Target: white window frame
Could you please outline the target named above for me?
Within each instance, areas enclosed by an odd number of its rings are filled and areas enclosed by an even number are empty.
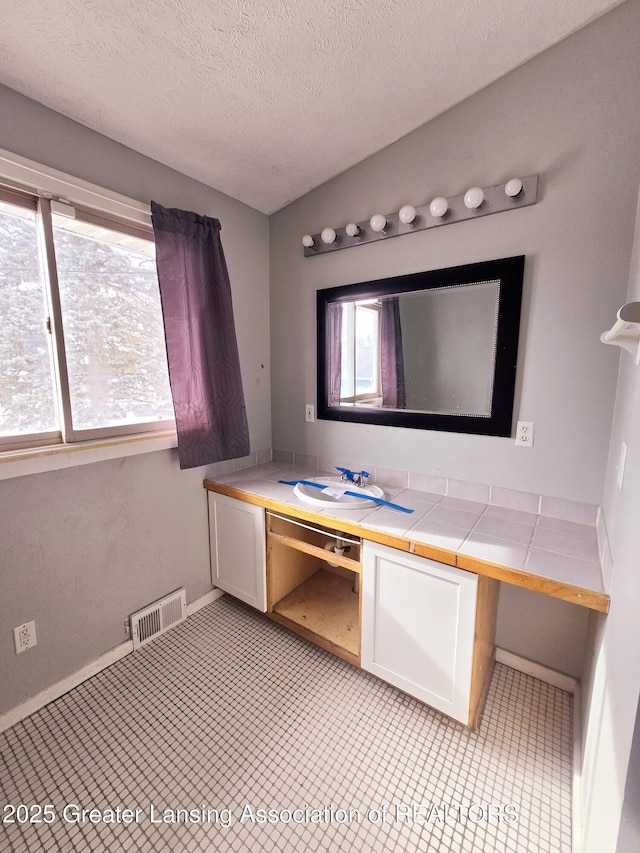
[[[0,186],[9,196],[14,191],[16,198],[37,197],[37,215],[39,236],[42,242],[51,301],[49,309],[53,334],[54,356],[57,362],[57,373],[63,386],[67,382],[67,390],[58,389],[58,404],[60,408],[61,432],[41,433],[0,439],[0,479],[22,473],[22,466],[13,464],[30,460],[29,473],[34,473],[33,458],[49,459],[41,466],[35,465],[35,470],[48,470],[68,466],[71,450],[89,450],[91,456],[82,461],[76,453],[72,465],[115,456],[114,447],[122,443],[122,455],[129,455],[165,447],[176,447],[175,421],[135,423],[89,430],[71,429],[70,407],[58,289],[55,266],[52,262],[51,202],[73,206],[82,219],[144,238],[153,240],[150,206],[139,202],[0,149]],[[68,463],[58,464],[50,458],[61,450],[66,453]],[[140,439],[149,439],[142,445]]]
[[[9,184],[14,183],[17,188],[48,198],[63,201],[123,220],[151,227],[151,215],[150,206],[43,165],[0,148],[0,176]]]
[[[380,322],[381,306],[378,300],[360,300],[350,303],[343,303],[343,322],[346,326],[346,336],[348,340],[347,350],[345,354],[349,367],[349,379],[354,394],[341,396],[340,403],[351,403],[370,404],[380,400],[382,396],[381,383],[381,326]],[[376,356],[374,364],[375,368],[375,374],[374,381],[375,387],[373,391],[361,393],[356,393],[356,315],[357,308],[364,308],[378,313],[378,320],[377,329],[378,335]],[[345,311],[347,307],[353,309]]]

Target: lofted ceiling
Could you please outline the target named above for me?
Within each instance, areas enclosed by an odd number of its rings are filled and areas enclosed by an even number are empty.
[[[617,5],[621,0],[395,0],[136,0],[24,0],[0,0],[0,82],[88,127],[269,214],[403,136]]]

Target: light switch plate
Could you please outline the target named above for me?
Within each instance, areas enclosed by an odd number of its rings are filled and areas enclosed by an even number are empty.
[[[305,409],[305,422],[315,422],[315,409],[314,404],[306,404]]]
[[[616,467],[617,471],[617,484],[619,489],[622,490],[626,463],[627,451],[628,447],[626,442],[622,440],[619,461]]]

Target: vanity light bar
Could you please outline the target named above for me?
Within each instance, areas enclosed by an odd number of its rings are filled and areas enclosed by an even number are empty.
[[[532,205],[537,202],[538,175],[521,178],[513,178],[506,183],[484,188],[472,187],[461,195],[446,199],[439,197],[431,202],[416,208],[406,204],[399,212],[386,215],[376,213],[368,220],[357,223],[350,223],[344,227],[336,229],[327,226],[321,233],[313,235],[306,234],[302,239],[305,257],[311,256],[454,223],[468,220]]]

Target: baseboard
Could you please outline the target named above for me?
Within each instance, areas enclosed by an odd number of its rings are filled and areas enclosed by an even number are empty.
[[[558,688],[574,694],[576,690],[578,683],[575,678],[506,650],[496,647],[496,662],[501,663],[538,679]]]
[[[573,714],[572,718],[573,736],[572,816],[572,853],[582,853],[584,848],[583,831],[582,785],[582,754],[581,731],[581,694],[579,681],[572,677],[503,649],[496,648],[496,661],[573,694]]]
[[[0,733],[5,731],[61,696],[132,652],[133,644],[131,640],[127,640],[118,646],[108,651],[95,660],[68,676],[0,715]],[[220,589],[214,589],[187,605],[187,617],[219,598],[224,594]]]
[[[573,767],[572,790],[572,853],[581,853],[584,849],[583,802],[582,793],[582,724],[581,691],[579,683],[577,683],[573,696]]]
[[[222,590],[214,588],[209,592],[187,605],[187,616],[190,616],[209,604],[218,599],[225,593]]]

